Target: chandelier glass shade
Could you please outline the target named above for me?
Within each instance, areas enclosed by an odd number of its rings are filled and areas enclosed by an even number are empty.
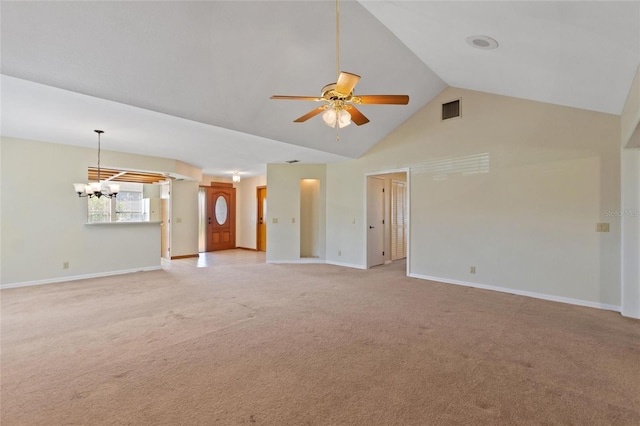
[[[322,116],[324,123],[328,126],[334,128],[336,127],[341,128],[348,126],[351,122],[351,114],[347,111],[343,109],[334,107],[327,110]]]
[[[113,198],[117,196],[121,185],[110,183],[103,187],[101,181],[100,158],[101,151],[100,144],[101,134],[105,132],[101,130],[94,130],[98,135],[98,159],[97,178],[97,182],[83,183],[75,183],[73,184],[75,192],[77,193],[79,197],[88,197],[92,198],[95,197],[99,198],[104,196],[105,197]]]

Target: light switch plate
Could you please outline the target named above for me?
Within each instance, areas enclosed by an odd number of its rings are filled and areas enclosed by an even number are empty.
[[[610,232],[610,224],[608,223],[597,223],[596,233],[597,232]]]

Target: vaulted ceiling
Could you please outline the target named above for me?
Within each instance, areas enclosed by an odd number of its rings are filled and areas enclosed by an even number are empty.
[[[105,129],[102,148],[178,159],[218,175],[241,169],[247,175],[264,173],[266,163],[296,159],[306,162],[330,162],[359,157],[436,96],[448,85],[615,114],[620,114],[640,60],[640,2],[536,2],[341,1],[341,69],[363,76],[356,89],[358,94],[409,94],[409,106],[364,105],[359,108],[372,120],[369,124],[340,129],[340,139],[317,117],[299,125],[292,121],[318,105],[311,102],[269,100],[272,94],[318,96],[323,85],[335,81],[335,1],[87,2],[1,2],[2,135],[94,147],[94,128]],[[473,49],[464,40],[471,35],[486,35],[498,40],[499,48],[491,51]]]

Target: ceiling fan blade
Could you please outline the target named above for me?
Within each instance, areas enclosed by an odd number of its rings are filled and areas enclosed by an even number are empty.
[[[360,95],[356,97],[360,99],[360,104],[388,104],[407,105],[409,102],[409,95]]]
[[[348,108],[348,112],[350,113],[351,117],[351,119],[355,124],[359,126],[368,123],[370,120],[359,111],[355,106],[351,105]]]
[[[351,94],[351,93],[361,77],[355,74],[350,73],[342,71],[344,72],[340,72],[336,86],[336,91],[342,94],[347,95]]]
[[[327,105],[323,105],[319,107],[302,116],[295,120],[293,121],[296,122],[303,122],[319,114],[325,110],[327,109]]]
[[[269,98],[271,99],[292,100],[297,100],[316,101],[320,101],[324,99],[322,98],[315,97],[301,96],[292,96],[278,95],[274,95]]]

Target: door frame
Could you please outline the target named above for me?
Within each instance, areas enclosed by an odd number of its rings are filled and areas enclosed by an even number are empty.
[[[411,177],[410,168],[398,168],[396,169],[385,169],[373,172],[365,173],[363,178],[364,198],[362,222],[364,235],[363,256],[365,269],[368,269],[368,225],[367,221],[368,213],[368,187],[367,182],[369,177],[395,173],[406,173],[406,188],[407,194],[406,201],[407,215],[406,219],[407,223],[407,238],[406,242],[407,246],[406,259],[406,275],[410,277],[411,271]]]
[[[256,251],[260,251],[261,239],[260,225],[259,221],[260,219],[259,214],[261,209],[260,202],[260,190],[267,189],[266,185],[256,186],[256,198],[257,202],[256,207]],[[266,216],[263,219],[265,227],[267,226],[267,221]],[[266,252],[266,243],[265,245],[265,254]],[[265,232],[265,240],[266,238],[266,230]],[[264,216],[264,211],[263,214]]]

